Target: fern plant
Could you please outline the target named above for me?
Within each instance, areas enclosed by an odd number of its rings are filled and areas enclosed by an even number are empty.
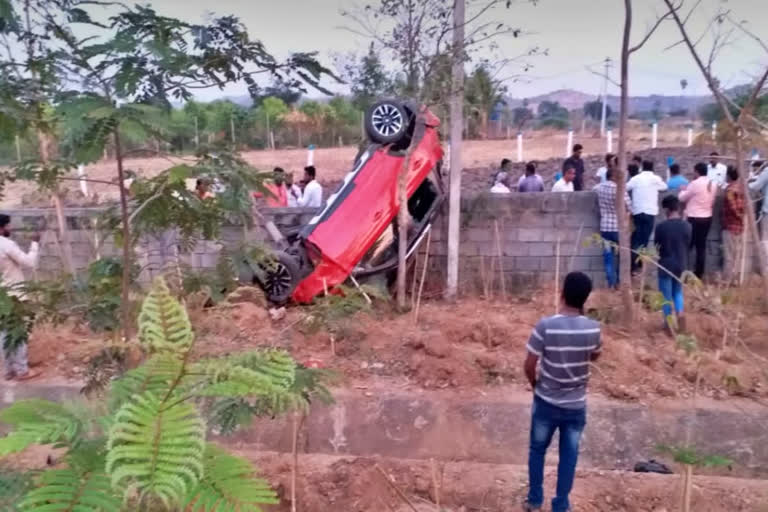
[[[211,412],[215,422],[226,420],[229,432],[255,415],[272,415],[307,406],[315,397],[329,399],[325,385],[327,373],[301,367],[285,352],[272,349],[192,362],[190,355],[195,339],[185,310],[171,294],[163,279],[158,279],[143,304],[139,320],[139,341],[147,355],[146,362],[113,382],[108,392],[106,414],[96,418],[99,428],[92,428],[84,413],[45,400],[23,400],[0,412],[0,420],[11,427],[10,434],[0,439],[0,456],[24,449],[32,444],[53,444],[67,449],[66,467],[44,471],[19,503],[19,510],[42,511],[115,512],[125,510],[165,510],[261,512],[260,505],[277,503],[277,496],[247,460],[228,454],[206,442],[207,425],[203,414]],[[225,414],[237,409],[237,421]]]

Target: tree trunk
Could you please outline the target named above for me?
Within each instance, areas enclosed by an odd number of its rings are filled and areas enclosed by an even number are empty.
[[[121,293],[121,312],[123,336],[127,342],[132,332],[131,325],[130,294],[131,278],[132,256],[132,243],[130,229],[130,220],[128,212],[128,199],[124,184],[125,178],[123,166],[123,157],[118,125],[115,129],[114,133],[115,153],[120,194],[120,199],[123,245],[123,251]]]
[[[631,261],[629,219],[624,200],[627,180],[627,149],[628,87],[629,47],[632,19],[632,9],[631,0],[625,0],[625,20],[622,44],[621,63],[621,83],[619,125],[618,158],[618,168],[615,172],[616,188],[616,208],[618,220],[619,236],[620,272],[620,289],[626,323],[630,323],[633,318],[631,279]]]
[[[403,164],[398,177],[397,192],[397,202],[399,206],[398,214],[397,218],[398,222],[398,264],[396,286],[397,309],[401,312],[406,311],[407,300],[406,293],[407,262],[408,232],[408,217],[407,178],[413,151],[416,146],[412,143],[409,147],[406,153]]]
[[[52,191],[52,200],[55,209],[59,233],[62,260],[65,270],[70,274],[74,274],[74,269],[71,243],[67,226],[61,198],[61,194],[58,183]],[[39,128],[37,133],[40,158],[44,166],[47,166],[50,160],[50,136]]]
[[[460,218],[461,174],[463,165],[461,160],[463,136],[463,95],[464,73],[462,53],[464,40],[465,10],[465,0],[456,0],[454,7],[454,31],[453,36],[454,50],[452,72],[452,91],[450,107],[450,153],[449,204],[447,266],[447,278],[445,294],[446,299],[455,299],[458,292]]]

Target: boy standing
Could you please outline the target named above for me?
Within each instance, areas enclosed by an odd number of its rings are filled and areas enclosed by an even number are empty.
[[[673,304],[677,315],[676,327],[681,330],[685,329],[683,316],[684,306],[682,285],[679,280],[686,267],[688,252],[692,237],[692,226],[681,218],[681,202],[676,196],[668,195],[662,201],[662,207],[665,212],[667,219],[657,226],[654,238],[659,250],[659,262],[658,279],[659,289],[666,301],[662,308],[666,327],[672,333],[670,322]]]
[[[525,373],[534,390],[529,455],[529,491],[524,511],[540,511],[543,503],[543,478],[545,455],[555,431],[559,430],[560,439],[558,473],[556,496],[552,501],[552,512],[566,512],[570,510],[569,495],[573,485],[581,435],[586,423],[586,387],[590,375],[589,363],[598,359],[601,350],[600,327],[598,322],[583,316],[583,307],[592,289],[592,283],[588,276],[580,272],[571,272],[565,278],[561,300],[561,314],[543,318],[534,328],[526,348],[528,352],[524,367]],[[535,370],[540,362],[539,376]]]

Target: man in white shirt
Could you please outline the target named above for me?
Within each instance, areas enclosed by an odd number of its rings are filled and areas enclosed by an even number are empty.
[[[727,166],[718,161],[719,154],[713,151],[710,155],[710,162],[707,169],[707,178],[711,181],[715,182],[719,187],[723,188],[727,186],[726,178]]]
[[[303,192],[300,197],[296,197],[297,201],[297,206],[302,207],[313,207],[318,208],[322,206],[322,187],[316,180],[316,170],[314,166],[308,166],[304,168],[305,174],[304,180],[305,182],[305,186]]]
[[[627,191],[631,193],[631,208],[633,217],[634,229],[631,239],[631,249],[636,251],[647,246],[654,228],[654,224],[659,208],[659,192],[669,189],[664,180],[653,172],[654,165],[652,161],[644,160],[642,164],[642,172],[631,178],[627,184]],[[636,253],[632,253],[632,271],[636,272],[641,268],[641,263]]]
[[[574,179],[576,175],[576,171],[574,167],[570,167],[565,170],[563,177],[555,183],[552,189],[552,192],[574,192]]]
[[[33,234],[28,254],[23,252],[15,241],[10,239],[10,219],[8,215],[0,214],[0,279],[0,283],[6,290],[9,295],[22,301],[23,296],[17,286],[25,280],[22,268],[33,268],[37,265],[39,250],[39,234]],[[26,380],[39,375],[29,371],[27,356],[27,344],[23,343],[12,348],[6,348],[6,335],[5,331],[0,331],[0,342],[4,363],[5,380]]]
[[[299,186],[294,183],[293,173],[286,173],[285,178],[285,185],[288,193],[287,196],[287,207],[298,207],[298,198],[301,197],[301,190]]]
[[[497,173],[494,184],[490,191],[492,193],[510,193],[511,191],[509,187],[509,175],[506,171],[502,171]]]

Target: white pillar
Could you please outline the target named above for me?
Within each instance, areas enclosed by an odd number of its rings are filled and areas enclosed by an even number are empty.
[[[712,124],[712,131],[711,135],[713,143],[715,140],[716,142],[717,134],[717,124],[718,123],[714,122]]]
[[[315,145],[311,143],[308,147],[307,160],[307,166],[310,166],[314,164],[314,155]]]
[[[657,147],[657,143],[658,125],[655,121],[652,125],[652,133],[651,146],[654,150]]]
[[[566,149],[565,153],[565,157],[567,158],[571,155],[572,151],[573,143],[573,130],[569,128],[568,132]]]
[[[517,161],[522,163],[523,159],[523,136],[521,132],[520,131],[517,135]]]
[[[88,197],[88,187],[85,174],[84,167],[81,163],[77,168],[77,172],[79,179],[79,183],[81,191],[85,197]]]
[[[688,128],[687,137],[687,146],[690,147],[693,145],[693,130],[692,128]]]
[[[451,152],[451,146],[448,142],[445,146],[445,150],[443,156],[443,169],[446,171],[450,170],[451,166],[451,158],[450,160]]]
[[[608,153],[612,153],[613,149],[612,130],[608,129],[606,133],[606,152]]]

